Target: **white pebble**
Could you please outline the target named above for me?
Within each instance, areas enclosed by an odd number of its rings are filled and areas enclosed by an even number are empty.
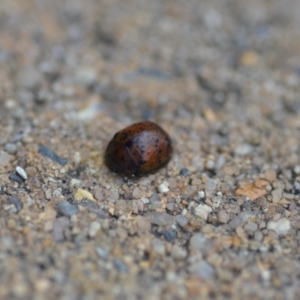
[[[199,199],[203,199],[205,197],[205,193],[202,189],[201,191],[198,191],[198,197]]]
[[[200,217],[205,220],[207,220],[208,216],[208,215],[212,210],[213,209],[209,206],[205,204],[202,204],[198,205],[195,209],[195,215],[196,215]]]
[[[253,151],[253,147],[251,145],[244,143],[245,144],[241,144],[236,147],[235,151],[234,151],[236,155],[244,156],[251,153]]]
[[[296,165],[294,168],[294,171],[297,175],[300,174],[300,165]]]
[[[73,178],[72,178],[69,183],[69,187],[79,187],[81,184],[82,183],[81,180]]]
[[[267,226],[268,230],[273,230],[279,235],[286,235],[291,227],[290,222],[288,219],[284,218],[277,221],[270,221]]]
[[[141,200],[144,204],[148,204],[150,202],[148,198],[143,198],[145,197],[141,198]]]
[[[90,238],[94,238],[97,234],[97,233],[101,228],[101,224],[99,222],[95,221],[92,221],[90,225],[88,234]]]
[[[168,189],[169,183],[165,181],[163,183],[159,185],[158,189],[159,193],[165,193],[169,191],[169,187]]]
[[[16,169],[17,174],[22,178],[25,180],[29,179],[28,178],[28,176],[24,169],[19,166],[17,166]]]

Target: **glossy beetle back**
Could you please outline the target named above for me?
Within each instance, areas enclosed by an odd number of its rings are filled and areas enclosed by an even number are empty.
[[[129,175],[139,176],[156,171],[167,164],[171,158],[172,150],[172,144],[170,139],[166,132],[159,126],[152,122],[146,121],[144,122],[136,123],[116,133],[113,138],[108,144],[105,155],[105,161],[108,167],[114,172]]]

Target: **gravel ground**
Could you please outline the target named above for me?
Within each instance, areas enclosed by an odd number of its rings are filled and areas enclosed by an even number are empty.
[[[42,0],[0,0],[0,299],[221,299],[300,299],[300,160],[299,156],[300,124],[300,0],[275,1],[247,0],[202,1],[196,0],[121,0],[52,1]],[[161,125],[171,136],[175,148],[171,162],[158,172],[138,179],[123,178],[111,172],[103,163],[105,147],[116,131],[139,120],[152,120]]]

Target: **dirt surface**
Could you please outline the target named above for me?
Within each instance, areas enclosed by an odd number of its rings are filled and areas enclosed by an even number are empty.
[[[300,161],[299,157],[300,125],[300,2],[296,0],[279,1],[243,0],[206,1],[192,0],[121,0],[52,1],[42,0],[0,0],[0,287],[0,299],[291,299],[300,299]],[[168,132],[174,144],[174,153],[170,163],[158,172],[138,179],[124,178],[111,172],[103,163],[103,156],[107,143],[118,130],[140,120],[155,121]]]

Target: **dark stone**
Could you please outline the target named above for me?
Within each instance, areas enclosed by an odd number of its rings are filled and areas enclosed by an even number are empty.
[[[177,231],[173,229],[168,229],[170,230],[165,230],[163,233],[163,235],[167,241],[171,243],[177,239]]]
[[[190,175],[190,173],[188,169],[184,168],[183,167],[180,171],[180,175],[185,176],[185,177]]]
[[[68,159],[59,157],[53,150],[45,146],[41,145],[40,146],[38,151],[42,156],[50,158],[53,161],[61,165],[61,166],[65,166],[68,162]]]
[[[69,217],[73,215],[78,213],[78,210],[76,206],[72,204],[65,200],[63,200],[57,204],[57,209],[59,213],[65,216]]]
[[[21,177],[15,172],[13,173],[9,176],[10,181],[11,180],[17,182],[20,184],[24,182],[24,179]]]
[[[8,198],[8,203],[11,204],[13,204],[16,208],[18,213],[23,207],[23,204],[19,198],[17,197],[13,197],[9,199]]]

